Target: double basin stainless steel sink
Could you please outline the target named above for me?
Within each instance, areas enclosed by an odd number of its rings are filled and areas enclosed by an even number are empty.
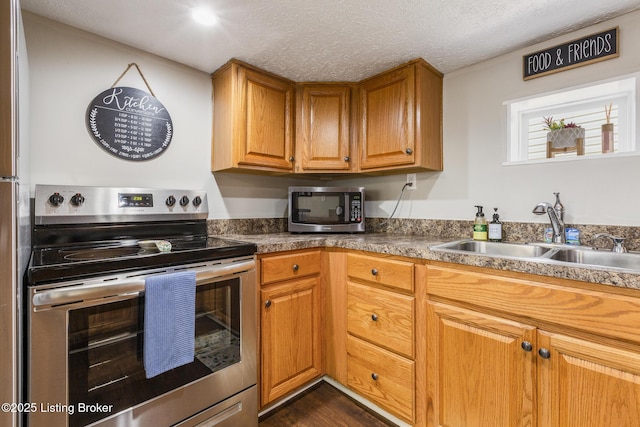
[[[559,263],[567,265],[578,265],[582,267],[596,267],[632,270],[640,273],[640,253],[618,253],[590,247],[540,243],[511,243],[465,240],[440,244],[432,247],[433,250],[440,251],[508,258],[513,258],[528,261]]]

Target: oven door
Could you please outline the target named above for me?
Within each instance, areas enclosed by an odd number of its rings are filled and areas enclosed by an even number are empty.
[[[256,398],[256,297],[255,262],[252,257],[188,266],[179,270],[196,271],[196,329],[194,361],[149,379],[144,375],[143,354],[144,275],[158,274],[163,271],[153,271],[133,277],[87,282],[72,286],[54,285],[30,290],[28,353],[28,402],[33,404],[28,417],[30,426],[51,425],[69,426],[102,425],[124,425],[131,426],[170,425],[201,418],[201,414],[212,414],[212,408],[223,407],[226,414],[243,413],[257,425],[257,403],[251,400],[228,406],[221,403],[228,398],[253,387],[250,400]]]

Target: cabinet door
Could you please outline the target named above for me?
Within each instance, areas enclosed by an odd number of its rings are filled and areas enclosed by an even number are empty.
[[[250,165],[292,171],[293,145],[293,135],[292,128],[294,87],[286,81],[278,79],[277,77],[244,67],[238,67],[238,74],[240,113],[236,118],[236,139],[233,144],[239,144],[236,149],[239,156],[238,165]]]
[[[546,427],[561,426],[565,427],[600,426],[623,426],[627,427],[640,426],[640,357],[639,353],[556,334],[540,332],[538,338],[538,348],[549,351],[548,358],[538,356],[538,369],[540,377],[539,392],[539,425]]]
[[[319,275],[264,287],[261,291],[262,308],[261,313],[261,402],[263,406],[285,395],[321,374],[321,340]]]
[[[360,86],[360,106],[361,122],[360,143],[361,156],[360,161],[360,170],[392,166],[411,165],[415,162],[415,66],[406,66],[364,81]]]
[[[347,85],[303,85],[298,88],[298,120],[296,146],[296,172],[318,172],[323,170],[334,171],[350,171],[352,162],[350,151],[350,117],[351,87]]]
[[[468,310],[438,303],[428,302],[428,320],[427,391],[428,424],[432,426],[463,427],[510,427],[535,425],[534,403],[535,377],[534,353],[536,336],[534,327]]]

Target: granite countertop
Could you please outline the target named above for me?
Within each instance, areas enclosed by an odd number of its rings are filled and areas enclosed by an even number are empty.
[[[437,251],[431,248],[436,245],[448,241],[461,239],[443,239],[439,236],[380,233],[350,234],[293,234],[285,232],[269,234],[235,234],[216,236],[223,238],[256,243],[259,254],[319,247],[332,247],[373,252],[420,259],[440,261],[511,271],[575,280],[640,290],[640,270],[636,273],[623,270],[607,269],[599,267],[579,266],[543,260],[526,260],[492,256]]]

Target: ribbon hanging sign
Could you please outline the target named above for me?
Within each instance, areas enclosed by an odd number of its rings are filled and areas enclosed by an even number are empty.
[[[165,107],[152,94],[142,90],[129,87],[115,86],[104,91],[94,98],[87,109],[86,122],[88,130],[97,144],[108,153],[125,160],[138,161],[150,160],[164,152],[170,144],[173,134],[173,125],[169,114]]]

